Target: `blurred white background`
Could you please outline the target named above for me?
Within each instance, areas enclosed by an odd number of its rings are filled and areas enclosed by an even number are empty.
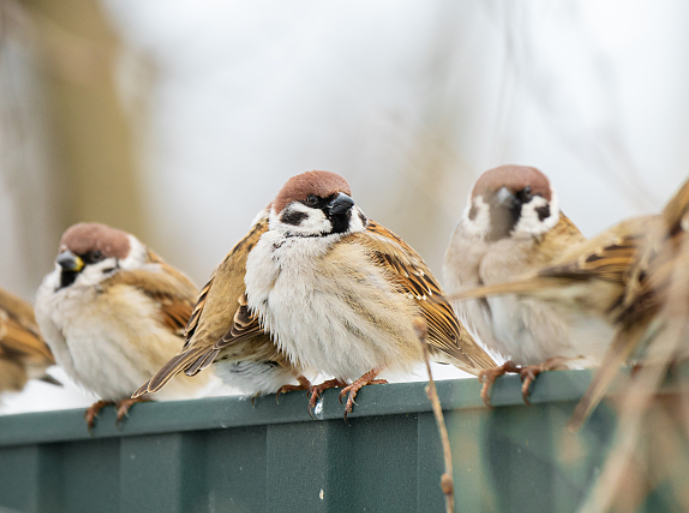
[[[367,214],[407,239],[439,276],[443,252],[474,179],[486,169],[505,163],[535,165],[552,177],[564,210],[588,236],[626,216],[656,211],[687,175],[689,112],[686,91],[689,84],[689,4],[678,0],[593,0],[516,3],[508,0],[354,1],[343,3],[307,1],[282,2],[71,0],[65,2],[1,0],[0,7],[0,285],[28,300],[51,266],[61,231],[76,221],[102,221],[133,232],[200,285],[289,176],[314,168],[338,172],[350,181],[356,201]],[[93,401],[69,385],[62,390],[32,383],[24,393],[5,400],[4,412],[86,405]]]

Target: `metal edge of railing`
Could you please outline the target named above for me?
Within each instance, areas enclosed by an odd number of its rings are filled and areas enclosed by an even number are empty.
[[[313,418],[309,415],[304,391],[282,395],[278,404],[273,395],[257,398],[254,404],[246,398],[234,397],[216,397],[191,400],[142,403],[132,406],[129,417],[117,426],[113,407],[102,410],[91,433],[87,430],[84,418],[84,409],[61,410],[0,416],[0,447],[32,444],[134,436],[258,425],[343,419],[344,406],[338,400],[338,390],[327,390],[318,404]],[[368,386],[360,391],[351,418],[411,413],[431,412],[431,405],[426,395],[424,382]],[[534,404],[552,402],[573,401],[581,397],[592,376],[588,369],[542,373],[531,387],[530,401]],[[438,394],[444,410],[458,410],[485,407],[480,398],[481,385],[476,378],[437,381]],[[491,403],[495,407],[524,405],[521,395],[521,383],[518,376],[510,375],[499,379],[492,388]]]

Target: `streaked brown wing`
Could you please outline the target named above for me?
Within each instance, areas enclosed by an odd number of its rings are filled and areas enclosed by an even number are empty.
[[[620,322],[625,323],[635,322],[640,317],[653,316],[666,304],[676,301],[686,302],[686,297],[672,298],[670,296],[689,287],[689,283],[684,286],[675,282],[687,280],[685,270],[689,264],[689,235],[687,231],[689,208],[689,179],[681,187],[668,202],[663,211],[661,223],[647,234],[645,246],[633,268],[623,302],[624,310],[620,316]]]
[[[551,264],[559,256],[564,254],[573,247],[582,244],[587,240],[572,221],[564,214],[560,213],[558,223],[551,229],[539,237],[536,241],[540,251],[535,256],[540,258],[535,264],[544,267]]]
[[[683,221],[689,212],[689,181],[688,179],[666,205],[663,211],[663,216],[670,235],[676,234],[682,226]]]
[[[640,345],[649,343],[649,328],[657,316],[678,313],[684,325],[687,313],[687,291],[689,287],[689,277],[686,272],[689,267],[689,236],[685,230],[684,220],[689,210],[689,182],[686,182],[666,206],[662,216],[657,216],[646,226],[633,263],[617,315],[617,332],[586,392],[578,404],[568,424],[569,430],[578,430],[594,408],[598,405],[621,366],[636,353]],[[662,328],[650,336],[651,341]]]
[[[51,365],[55,363],[52,353],[39,334],[26,328],[10,318],[6,319],[2,319],[0,314],[0,355],[9,359],[15,359],[27,363],[43,364],[47,366]]]
[[[184,335],[185,337],[185,343],[183,347],[183,350],[188,348],[195,332],[201,315],[204,309],[209,292],[214,282],[215,274],[213,275],[200,292],[198,296],[189,320],[186,327]]]
[[[234,316],[232,325],[230,329],[215,346],[216,349],[222,349],[228,346],[254,336],[264,334],[264,330],[260,327],[259,323],[258,316],[249,312],[246,295],[244,292],[238,302],[239,306]]]
[[[648,216],[624,221],[577,247],[574,251],[566,253],[552,266],[545,268],[537,272],[538,276],[587,280],[599,279],[623,283],[628,281],[632,266],[639,255],[639,251],[645,243],[646,233],[660,222],[659,216]]]
[[[7,359],[0,350],[0,392],[11,391],[21,391],[29,379],[27,372],[26,367],[15,360]]]
[[[584,238],[577,226],[567,217],[564,213],[560,212],[560,217],[557,225],[550,231],[555,234],[560,238],[571,240],[574,238],[579,238],[583,240]]]
[[[185,328],[192,313],[194,302],[198,292],[192,282],[181,273],[163,262],[160,271],[146,269],[128,270],[120,270],[102,284],[104,288],[120,285],[128,285],[136,288],[152,299],[160,306],[160,319],[163,325],[182,338]]]
[[[0,288],[0,357],[15,359],[20,362],[49,366],[55,363],[53,355],[41,335],[35,320],[32,307],[27,303]]]
[[[562,300],[561,288],[574,284],[598,281],[607,282],[610,286],[605,289],[606,293],[598,298],[578,298],[601,309],[601,314],[614,316],[619,309],[626,285],[629,281],[633,266],[646,242],[646,234],[660,223],[660,216],[652,216],[627,220],[591,239],[582,242],[569,249],[551,265],[516,277],[506,282],[479,287],[453,295],[452,299],[461,300],[506,294],[516,294],[536,296],[546,300]],[[564,300],[575,299],[565,295]]]
[[[681,212],[676,211],[671,215],[676,217],[663,216],[663,225],[650,232],[645,241],[645,246],[633,268],[623,301],[623,310],[618,320],[624,324],[638,323],[657,314],[661,308],[667,309],[670,314],[687,301],[686,292],[689,288],[689,277],[686,270],[689,269],[689,235],[683,225]],[[686,186],[681,189],[680,193],[685,192]],[[676,197],[671,202],[677,203]],[[679,209],[678,204],[673,207]]]
[[[194,345],[202,345],[210,349],[226,334],[231,330],[235,319],[234,297],[238,302],[245,292],[244,276],[246,271],[246,263],[249,253],[268,228],[268,214],[266,210],[263,216],[258,219],[247,235],[236,244],[217,268],[209,281],[200,293],[186,331],[186,341],[185,348]],[[197,331],[201,332],[197,337]]]
[[[33,308],[30,304],[16,296],[0,288],[0,310],[4,310],[7,314],[21,324],[34,331],[38,332],[38,327],[36,322]]]
[[[427,324],[428,334],[427,340],[432,352],[440,352],[452,358],[453,362],[464,370],[475,373],[482,369],[495,366],[495,362],[473,339],[459,322],[437,281],[419,255],[399,237],[374,221],[369,221],[365,234],[356,234],[351,236],[357,238],[359,242],[370,249],[372,256],[380,266],[384,267],[402,292],[411,295],[418,306]]]
[[[268,216],[266,210],[252,227],[248,234],[236,244],[213,273],[209,281],[198,295],[189,317],[185,332],[185,343],[181,351],[159,370],[153,378],[138,389],[134,396],[149,392],[156,392],[178,373],[184,371],[190,374],[196,373],[211,364],[220,354],[222,350],[215,347],[233,328],[240,304],[236,303],[243,295],[245,290],[244,279],[247,258],[250,251],[268,227]]]

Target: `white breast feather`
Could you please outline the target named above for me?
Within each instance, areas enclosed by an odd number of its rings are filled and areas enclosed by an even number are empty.
[[[582,353],[591,357],[587,362],[575,362],[572,366],[584,366],[596,361],[603,353],[606,346],[604,341],[609,339],[610,328],[603,322],[560,310],[552,304],[532,299],[517,298],[513,295],[488,297],[489,312],[482,306],[482,300],[456,301],[453,305],[460,321],[489,349],[505,359],[512,359],[519,364],[536,364],[554,356],[575,357]],[[466,229],[466,218],[458,224],[444,263],[443,272],[448,294],[483,284],[488,285],[503,282],[530,269],[527,263],[533,243],[532,237],[517,240],[510,238],[490,243]]]
[[[247,395],[259,395],[276,393],[282,386],[290,384],[297,384],[297,380],[285,367],[258,362],[246,361],[221,361],[214,363],[217,376],[221,379],[223,383]]]
[[[155,302],[132,287],[124,285],[111,288],[107,295],[100,293],[98,287],[68,287],[55,292],[59,279],[59,272],[48,275],[39,289],[36,302],[37,321],[58,363],[75,382],[106,400],[120,400],[128,397],[137,388],[148,379],[181,348],[182,341],[157,321],[158,312]],[[195,396],[209,383],[211,375],[192,378],[175,378],[161,393],[159,399],[191,397]]]
[[[371,262],[363,247],[353,244],[336,243],[340,236],[303,238],[297,237],[286,238],[272,230],[263,235],[250,255],[247,264],[246,282],[249,307],[258,313],[262,322],[293,362],[341,379],[353,380],[375,367],[384,366],[392,369],[411,368],[408,355],[413,354],[417,362],[420,358],[419,346],[412,327],[412,320],[418,313],[417,308],[407,296],[394,291],[382,271]]]

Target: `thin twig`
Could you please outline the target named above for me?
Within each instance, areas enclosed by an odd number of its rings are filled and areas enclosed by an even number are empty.
[[[441,405],[437,393],[431,370],[429,359],[429,355],[426,341],[427,329],[425,322],[419,319],[414,322],[414,328],[421,344],[423,349],[424,357],[429,380],[429,384],[426,387],[426,392],[431,403],[436,420],[443,448],[445,471],[441,478],[441,488],[445,496],[446,506],[447,513],[454,513],[454,491],[452,457],[449,437],[445,423]]]

